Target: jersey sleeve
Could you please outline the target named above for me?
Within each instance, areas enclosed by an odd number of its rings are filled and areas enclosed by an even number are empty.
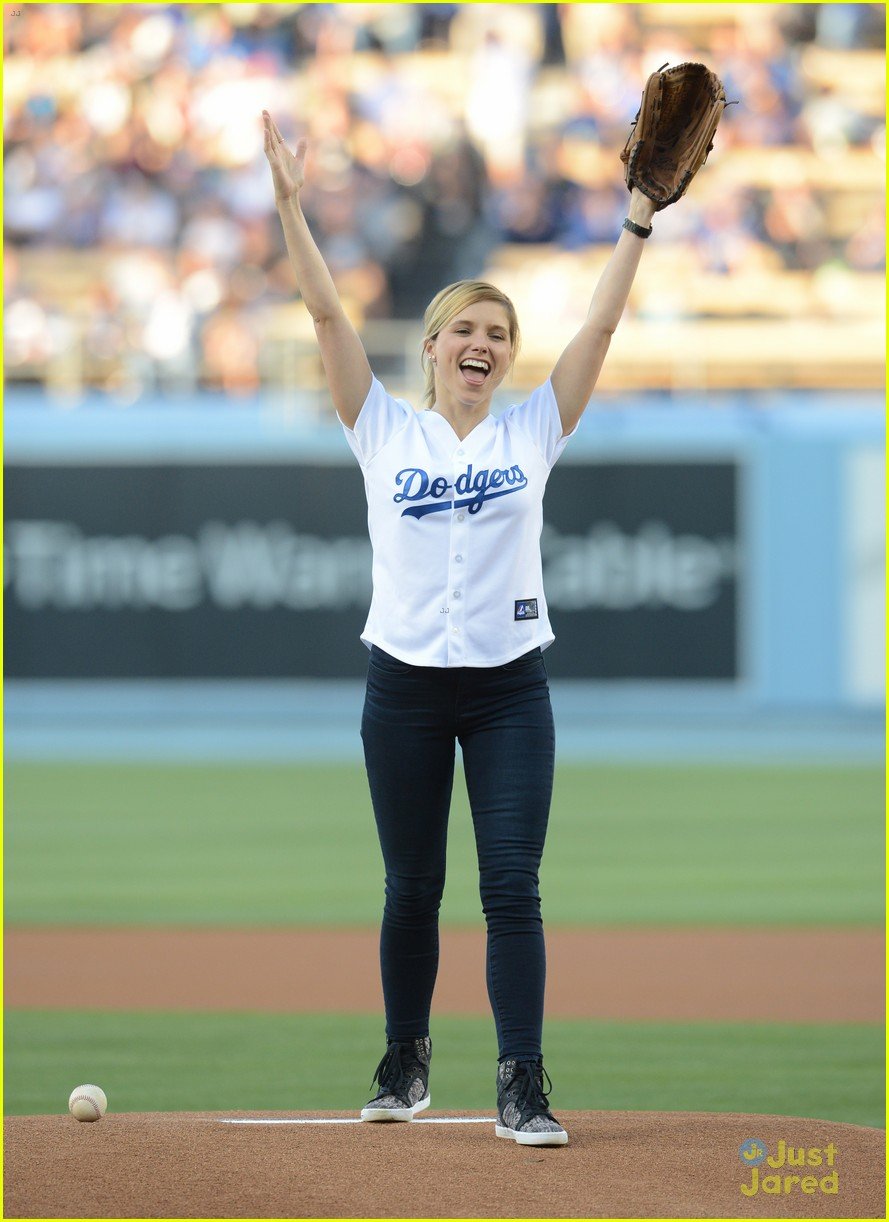
[[[561,455],[569,438],[576,431],[576,427],[570,433],[563,436],[561,419],[551,381],[548,379],[522,403],[508,408],[506,413],[514,424],[524,432],[541,454],[548,467],[552,467]]]
[[[403,400],[396,399],[388,393],[378,379],[374,376],[367,396],[358,415],[354,428],[350,428],[341,421],[346,438],[360,465],[365,467],[394,435],[407,425],[414,413],[412,407]]]

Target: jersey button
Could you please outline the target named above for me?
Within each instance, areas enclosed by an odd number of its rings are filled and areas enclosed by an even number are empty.
[[[462,522],[465,518],[465,513],[461,511],[461,512],[457,514],[457,521]]]
[[[452,627],[452,633],[455,634],[459,634],[460,629],[458,627],[454,627],[453,629]]]
[[[462,563],[463,559],[462,554],[456,554],[455,557],[455,561],[458,563]]]
[[[457,450],[457,455],[459,456],[463,456],[465,452],[463,448]]]
[[[453,598],[458,599],[462,598],[462,594],[461,590],[457,589],[452,592]]]

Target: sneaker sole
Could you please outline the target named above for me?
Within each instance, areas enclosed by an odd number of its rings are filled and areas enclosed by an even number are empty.
[[[411,1121],[417,1113],[429,1107],[432,1098],[428,1095],[411,1107],[394,1109],[395,1108],[376,1108],[369,1106],[362,1109],[360,1117],[362,1121],[373,1122],[402,1122]]]
[[[568,1143],[568,1134],[564,1130],[559,1132],[530,1132],[526,1133],[499,1125],[495,1125],[495,1133],[497,1137],[512,1140],[519,1144],[533,1146],[560,1146]]]

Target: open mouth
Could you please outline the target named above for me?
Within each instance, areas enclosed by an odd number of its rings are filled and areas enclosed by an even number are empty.
[[[488,362],[480,358],[468,358],[461,362],[459,367],[465,379],[471,386],[482,386],[490,372],[490,366]]]

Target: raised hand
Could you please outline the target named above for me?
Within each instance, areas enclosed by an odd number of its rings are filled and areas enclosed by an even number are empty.
[[[279,130],[268,112],[263,110],[264,132],[264,150],[272,171],[276,200],[288,200],[298,194],[304,184],[305,176],[305,159],[308,143],[306,138],[300,138],[297,143],[295,155],[286,146]]]

